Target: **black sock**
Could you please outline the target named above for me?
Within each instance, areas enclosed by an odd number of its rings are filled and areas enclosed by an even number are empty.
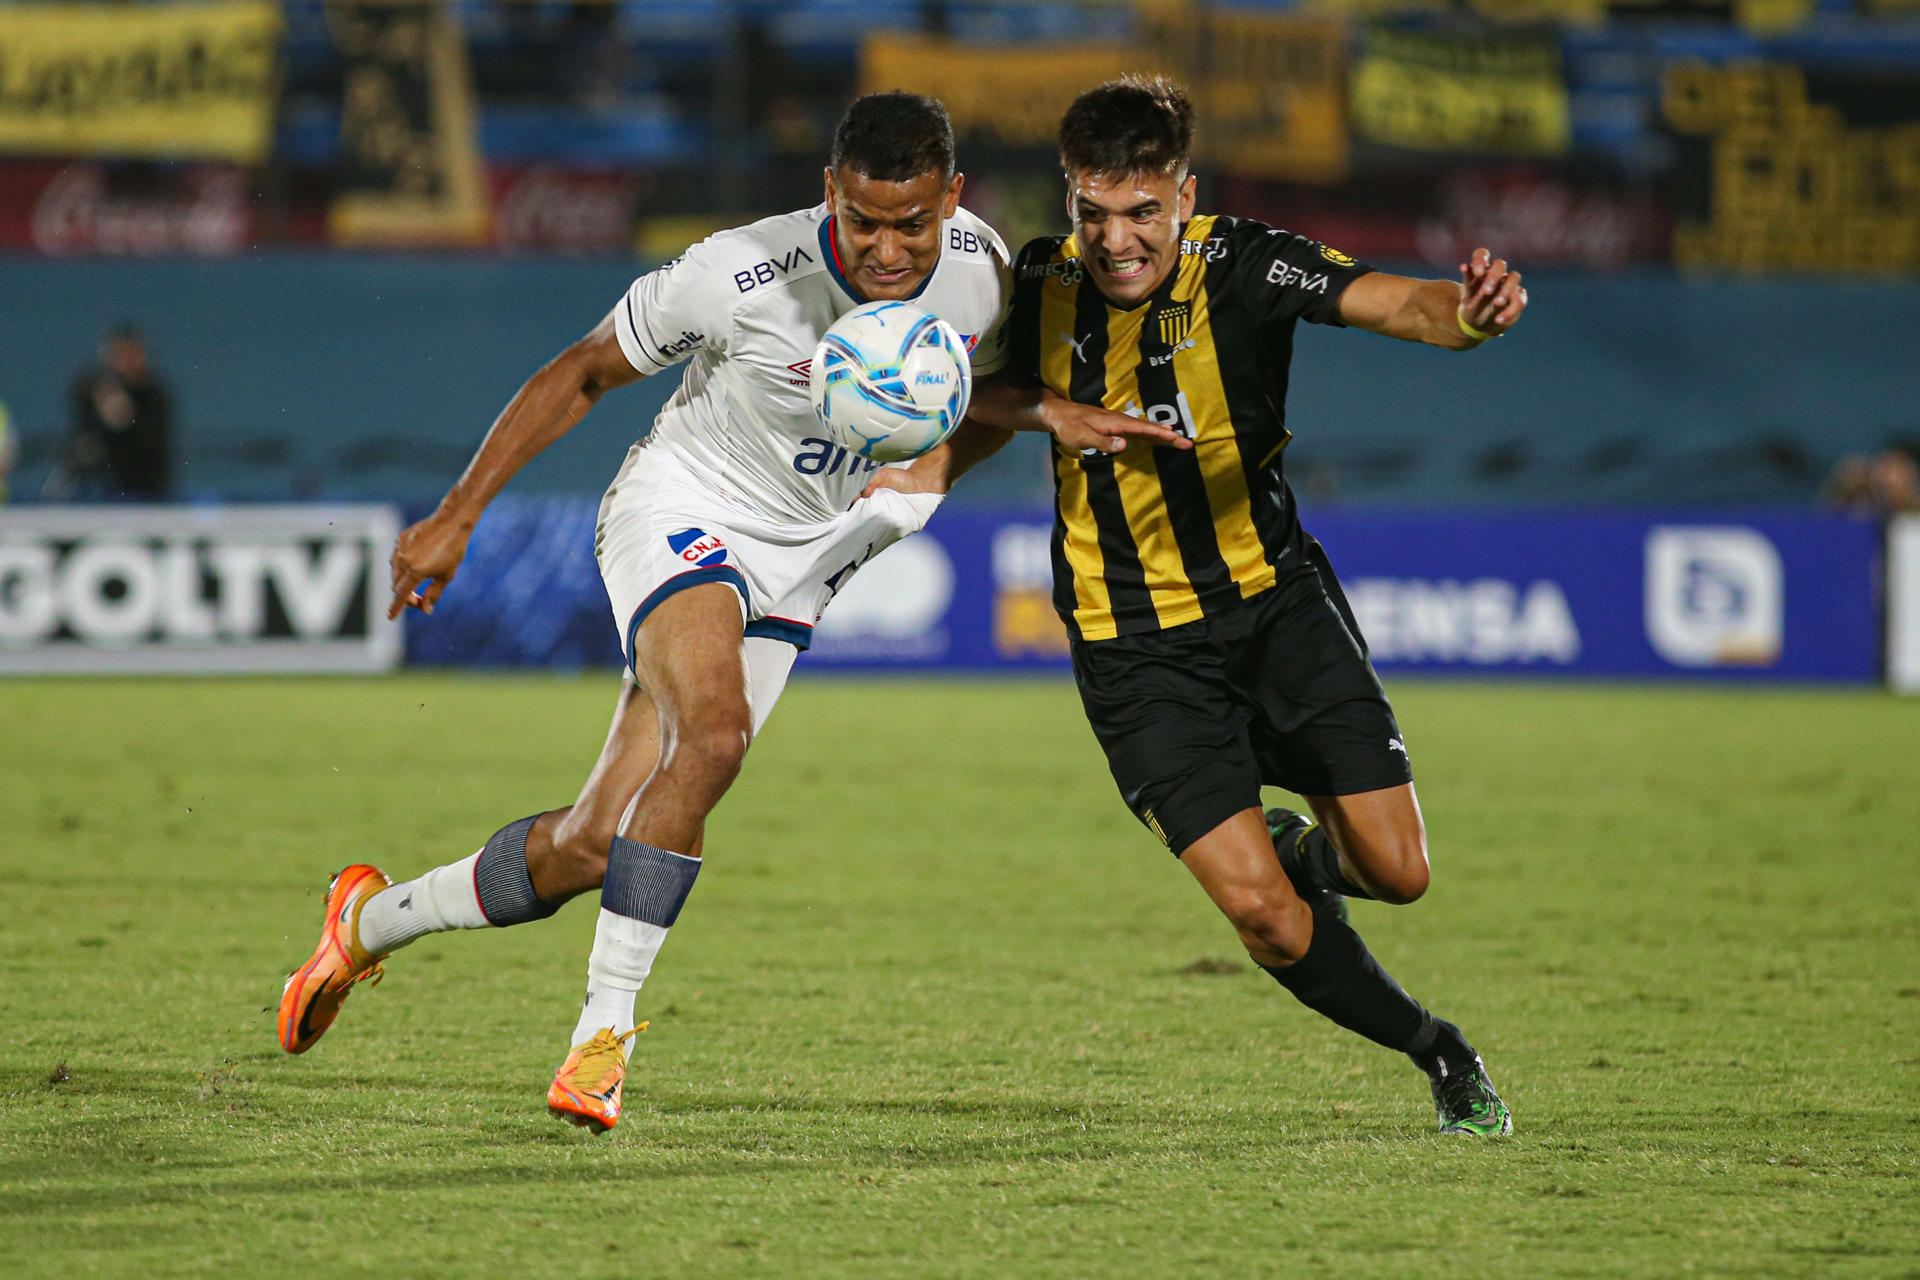
[[[1350,898],[1375,900],[1372,894],[1343,875],[1339,865],[1339,855],[1323,828],[1288,810],[1274,810],[1273,815],[1285,815],[1284,824],[1274,833],[1276,855],[1297,892],[1304,898],[1329,891]],[[1269,829],[1275,825],[1270,816]]]
[[[1305,1005],[1339,1025],[1388,1048],[1407,1053],[1419,1062],[1445,1049],[1441,1044],[1450,1030],[1456,1039],[1459,1032],[1435,1017],[1409,995],[1376,962],[1357,933],[1329,910],[1314,911],[1313,935],[1306,955],[1288,967],[1261,967]]]

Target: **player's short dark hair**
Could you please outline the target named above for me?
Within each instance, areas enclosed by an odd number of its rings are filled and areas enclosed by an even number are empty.
[[[902,183],[932,170],[940,173],[943,182],[952,180],[955,170],[955,143],[951,122],[945,107],[936,100],[900,90],[863,95],[852,103],[836,128],[829,164],[836,171],[844,167],[871,179]]]
[[[1105,83],[1080,95],[1069,107],[1060,124],[1059,139],[1062,166],[1069,172],[1089,171],[1101,174],[1171,174],[1187,168],[1191,157],[1195,111],[1185,90],[1164,76],[1129,75]]]

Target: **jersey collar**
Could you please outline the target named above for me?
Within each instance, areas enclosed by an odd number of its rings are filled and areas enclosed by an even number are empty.
[[[835,216],[831,214],[820,223],[818,234],[824,261],[830,276],[843,292],[858,304],[870,302],[846,277],[837,248],[837,238],[833,233]],[[921,283],[905,300],[917,299],[926,291],[938,269],[939,262],[944,259],[945,227],[942,223],[942,251],[934,266]]]

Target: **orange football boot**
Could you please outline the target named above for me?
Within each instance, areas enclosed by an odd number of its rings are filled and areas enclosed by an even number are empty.
[[[321,939],[311,958],[287,979],[278,1011],[279,1038],[283,1048],[292,1055],[305,1052],[329,1028],[354,984],[370,979],[377,983],[384,972],[381,962],[386,955],[371,955],[358,944],[357,924],[360,912],[371,896],[392,884],[388,877],[372,865],[354,864],[333,876],[327,892]]]
[[[642,1022],[623,1035],[615,1036],[610,1027],[599,1030],[589,1041],[574,1047],[556,1074],[547,1097],[550,1113],[597,1134],[608,1131],[618,1122],[622,1104],[622,1087],[627,1064],[626,1041],[647,1028],[648,1022]]]

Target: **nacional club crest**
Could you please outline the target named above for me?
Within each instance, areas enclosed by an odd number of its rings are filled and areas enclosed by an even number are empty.
[[[1158,313],[1158,331],[1161,342],[1169,348],[1177,347],[1186,339],[1191,327],[1191,311],[1189,303],[1182,302],[1165,305]]]
[[[669,535],[667,540],[670,548],[679,558],[696,567],[711,567],[725,562],[728,554],[726,547],[720,538],[697,528],[691,528]]]

